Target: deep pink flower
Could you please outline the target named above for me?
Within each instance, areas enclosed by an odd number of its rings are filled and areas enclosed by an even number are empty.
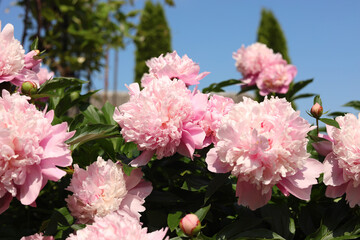
[[[143,87],[147,86],[154,78],[161,78],[162,76],[166,76],[173,80],[175,78],[184,81],[187,86],[192,85],[199,84],[199,80],[200,80],[210,73],[208,72],[204,72],[199,74],[200,69],[199,65],[194,62],[185,54],[181,59],[175,50],[171,53],[167,53],[165,56],[161,55],[159,57],[150,59],[151,60],[146,61],[146,64],[149,68],[149,74],[144,74],[144,75],[141,81]]]
[[[197,123],[205,112],[207,104],[207,95],[203,94],[194,94],[188,89],[183,81],[175,79],[173,80],[165,76],[149,83],[141,92],[137,84],[133,84],[129,86],[131,96],[129,101],[115,109],[114,120],[117,121],[122,129],[121,134],[127,142],[135,142],[140,150],[144,152],[130,163],[134,166],[145,165],[155,153],[158,159],[165,157],[171,156],[177,152],[185,156],[192,157],[194,150],[202,148],[205,136],[205,132]]]
[[[74,193],[66,199],[70,211],[73,216],[77,218],[79,223],[91,223],[95,216],[103,217],[112,212],[120,210],[125,211],[133,217],[140,218],[139,212],[142,212],[146,209],[142,206],[145,198],[151,193],[152,189],[151,183],[145,182],[142,178],[142,173],[140,169],[133,169],[129,177],[123,172],[121,164],[114,163],[110,160],[105,162],[100,156],[96,161],[85,169],[81,169],[76,163],[74,166],[74,173],[70,184],[67,190]]]
[[[0,101],[0,204],[0,213],[4,212],[8,207],[13,197],[17,197],[23,205],[35,205],[35,200],[39,194],[40,190],[44,187],[48,180],[57,181],[67,173],[56,166],[65,167],[71,165],[72,162],[71,153],[67,146],[64,142],[72,136],[75,132],[67,132],[68,127],[66,122],[53,126],[51,125],[54,115],[54,111],[44,112],[38,111],[34,105],[28,103],[29,98],[16,93],[11,95],[4,89]]]
[[[235,52],[233,53],[233,57],[236,61],[235,65],[237,69],[243,76],[242,82],[249,86],[255,85],[258,75],[266,68],[271,65],[278,64],[286,64],[286,61],[282,58],[281,54],[277,53],[275,54],[272,49],[269,49],[265,44],[259,43],[255,43],[245,48],[244,46],[243,46]]]
[[[14,38],[14,26],[8,23],[0,33],[0,82],[11,82],[15,77],[24,67],[25,59],[24,61],[25,56],[25,52],[22,46],[19,41]],[[1,29],[1,21],[0,23],[0,31]]]
[[[95,217],[95,222],[91,225],[87,225],[86,228],[77,231],[76,234],[71,234],[66,240],[100,240],[98,239],[107,240],[157,240],[168,239],[168,237],[165,238],[167,228],[156,231],[149,233],[147,232],[147,228],[143,228],[141,222],[137,219],[131,217],[123,212],[116,212],[108,214],[104,217]]]
[[[210,98],[208,102],[206,111],[203,117],[199,123],[199,124],[204,130],[206,134],[206,140],[205,138],[206,145],[211,144],[211,143],[216,141],[215,134],[216,130],[220,127],[221,121],[222,118],[229,112],[231,108],[234,104],[234,101],[230,98],[214,94]]]
[[[214,148],[209,151],[206,159],[209,171],[222,173],[230,172],[238,178],[236,193],[240,205],[247,206],[253,210],[263,206],[270,200],[274,184],[287,196],[291,194],[303,200],[310,200],[311,186],[317,183],[316,179],[322,171],[323,167],[321,163],[314,159],[310,159],[306,149],[308,141],[306,137],[308,132],[313,129],[307,121],[299,116],[299,112],[294,111],[290,103],[283,99],[276,98],[266,99],[261,104],[248,98],[244,98],[243,102],[234,105],[229,112],[222,120],[220,128],[216,132],[217,141]]]
[[[331,126],[327,126],[327,130],[328,136],[323,136],[330,141],[324,141],[313,144],[316,150],[322,155],[326,156],[324,163],[324,177],[323,181],[326,186],[327,184],[326,196],[333,198],[339,197],[346,193],[346,199],[349,203],[350,207],[354,207],[356,205],[360,205],[360,143],[360,120],[354,115],[349,113],[344,116],[338,116],[335,120],[339,123],[340,129]]]
[[[297,74],[297,70],[295,66],[292,65],[276,64],[268,67],[261,71],[257,79],[256,84],[260,91],[260,95],[265,96],[271,93],[278,93],[283,94],[287,93],[290,84],[293,80]]]
[[[54,237],[52,236],[43,236],[43,235],[41,232],[40,234],[38,233],[35,234],[30,236],[23,237],[19,240],[54,240]]]

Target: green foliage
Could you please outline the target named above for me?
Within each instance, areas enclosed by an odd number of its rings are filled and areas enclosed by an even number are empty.
[[[261,19],[257,35],[257,42],[263,43],[267,45],[268,47],[272,49],[277,53],[281,53],[281,54],[285,60],[289,63],[291,62],[288,53],[286,39],[280,25],[271,10],[262,9],[261,15]]]
[[[148,71],[148,67],[146,66],[145,61],[153,57],[157,57],[161,54],[164,54],[171,51],[171,33],[166,20],[165,14],[163,8],[160,3],[153,4],[150,0],[146,1],[144,9],[142,11],[139,24],[137,28],[136,39],[135,38],[136,49],[135,56],[136,60],[135,71],[135,77],[134,82],[140,83],[140,80],[143,74]],[[170,3],[173,1],[167,1]]]

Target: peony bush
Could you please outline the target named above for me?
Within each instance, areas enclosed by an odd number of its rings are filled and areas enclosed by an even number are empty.
[[[0,33],[0,239],[122,239],[171,240],[188,239],[355,239],[360,238],[360,191],[359,118],[352,114],[335,112],[325,116],[320,96],[297,93],[314,80],[295,81],[297,69],[264,44],[255,43],[247,47],[243,46],[233,53],[235,66],[241,75],[238,80],[229,80],[213,84],[201,91],[196,87],[210,72],[200,72],[200,66],[186,55],[180,57],[176,51],[147,60],[149,72],[144,75],[140,85],[136,83],[128,85],[130,100],[118,107],[106,102],[100,110],[88,102],[95,91],[81,91],[84,81],[74,78],[56,77],[41,65],[43,54],[35,46],[27,53],[13,34],[15,28],[8,23]],[[309,107],[309,115],[314,118],[315,126],[305,120],[295,108],[295,99],[314,96],[314,105]],[[233,99],[221,95],[224,86],[239,85],[239,94],[247,94],[236,104]],[[347,105],[358,108],[359,102],[353,101]],[[326,128],[319,126],[319,122],[325,123]]]

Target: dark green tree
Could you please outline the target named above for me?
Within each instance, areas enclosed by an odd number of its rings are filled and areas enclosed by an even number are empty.
[[[154,4],[150,1],[147,1],[141,15],[139,24],[137,28],[136,38],[135,42],[136,46],[135,58],[136,56],[135,75],[134,82],[140,82],[141,78],[144,73],[148,71],[148,67],[146,66],[145,61],[153,57],[157,57],[161,54],[164,54],[171,51],[171,33],[169,28],[167,22],[163,8],[160,3]]]
[[[290,63],[290,58],[288,54],[286,39],[284,34],[279,23],[274,15],[271,10],[262,9],[261,15],[261,19],[257,35],[257,42],[263,43],[267,45],[268,47],[272,49],[277,53],[281,53],[284,59],[289,63]]]

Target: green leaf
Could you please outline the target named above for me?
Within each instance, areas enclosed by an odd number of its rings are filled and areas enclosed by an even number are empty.
[[[343,105],[345,107],[351,107],[357,109],[355,110],[360,110],[360,101],[351,101]]]
[[[335,117],[339,116],[343,116],[348,113],[344,112],[335,111],[335,112],[328,113],[327,115],[330,116]]]
[[[286,239],[282,237],[276,233],[269,230],[260,228],[261,229],[255,229],[248,231],[243,232],[236,235],[228,240],[247,240],[251,239],[254,240],[271,239],[280,240],[284,240]]]
[[[104,123],[106,122],[102,120],[104,119],[105,120],[104,114],[97,109],[97,108],[92,105],[89,105],[86,110],[82,112],[82,113],[89,122],[94,124],[99,123]]]
[[[168,214],[167,221],[167,223],[171,232],[177,228],[181,219],[181,218],[183,214],[181,211],[176,211],[178,212]]]
[[[238,220],[232,223],[227,225],[217,233],[216,238],[217,239],[222,240],[235,239],[234,237],[238,234],[253,228],[256,227],[262,223],[262,219],[256,217],[254,213],[251,210],[245,209],[244,210],[241,214],[239,214]]]
[[[255,85],[250,86],[242,85],[241,87],[241,91],[237,94],[241,94],[244,93],[248,91],[257,89],[257,86]]]
[[[228,79],[230,80],[223,81],[219,83],[214,83],[212,84],[208,87],[203,89],[202,91],[203,93],[218,92],[224,92],[224,91],[223,87],[232,86],[230,85],[240,84],[240,81],[235,79]]]
[[[84,126],[77,130],[74,136],[65,142],[72,145],[76,144],[73,148],[73,149],[82,144],[89,141],[97,139],[110,137],[119,136],[120,134],[118,126],[101,124],[91,124],[93,125],[88,125]]]
[[[222,186],[228,181],[230,173],[225,173],[223,174],[216,174],[214,178],[215,179],[212,179],[208,186],[207,190],[205,194],[204,201],[205,204],[213,194]]]
[[[37,50],[38,48],[38,37],[36,37],[34,41],[32,43],[30,49],[33,50]]]
[[[293,101],[297,99],[306,98],[314,96],[316,94],[300,94],[291,98],[291,101]]]
[[[293,96],[298,92],[305,87],[310,83],[314,80],[313,79],[309,79],[309,80],[300,81],[291,86],[289,90],[286,95],[286,99],[292,99]]]
[[[319,118],[320,121],[328,125],[333,126],[337,128],[341,128],[340,127],[337,121],[333,119],[325,118]]]
[[[98,91],[91,91],[81,96],[80,96],[74,100],[73,100],[71,95],[72,93],[67,94],[62,98],[60,100],[55,109],[55,115],[59,117],[65,114],[70,108],[74,106],[81,101],[88,99],[91,96]]]
[[[313,103],[314,104],[318,103],[321,107],[322,105],[322,101],[320,97],[320,95],[316,95],[314,98]]]
[[[291,239],[292,235],[290,231],[291,226],[290,225],[290,219],[289,210],[287,206],[283,204],[268,204],[262,208],[261,209],[261,214],[264,220],[270,224],[271,228],[271,230],[279,234],[287,239]]]
[[[210,209],[211,208],[211,204],[209,204],[209,205],[198,210],[193,214],[197,215],[201,223],[202,219],[203,220]]]
[[[39,94],[49,92],[47,91],[55,90],[61,88],[65,88],[70,86],[79,85],[86,83],[88,82],[75,78],[69,78],[61,77],[59,78],[54,78],[50,80],[45,82],[44,84],[40,86],[37,93]]]
[[[106,123],[111,124],[117,124],[115,120],[113,118],[114,113],[115,109],[115,106],[108,102],[106,102],[102,108],[103,109],[101,109],[103,113],[106,120]]]

